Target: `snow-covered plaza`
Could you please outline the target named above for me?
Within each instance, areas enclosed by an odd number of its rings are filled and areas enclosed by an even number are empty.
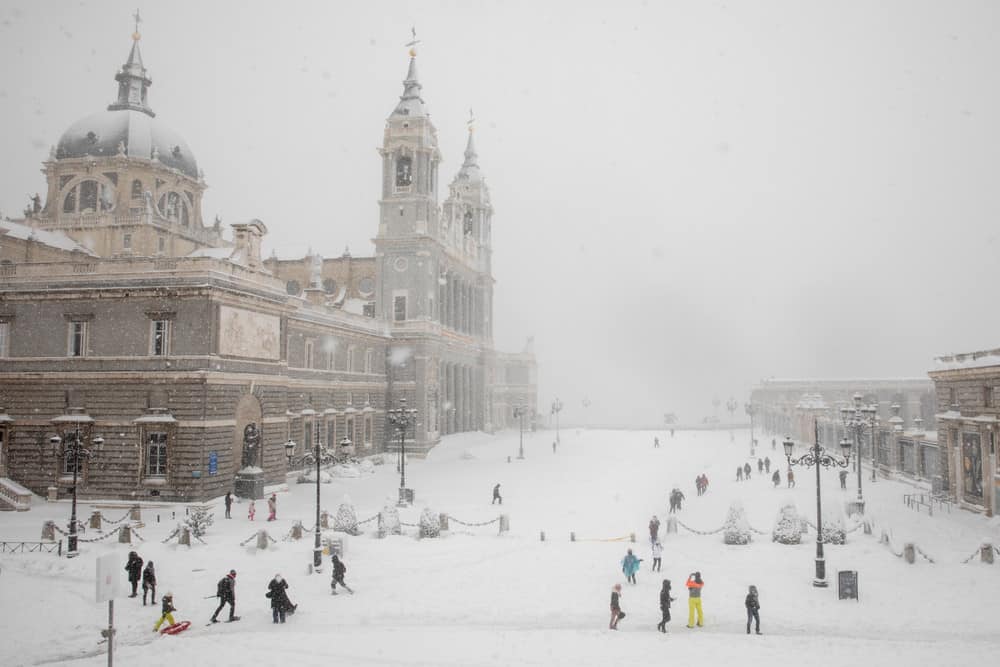
[[[160,543],[173,531],[184,506],[145,506],[140,540],[129,546],[113,539],[81,544],[82,556],[70,560],[51,554],[10,554],[0,557],[0,602],[4,611],[0,664],[105,665],[106,647],[98,644],[108,608],[94,601],[96,557],[114,551],[124,566],[129,549],[156,563],[159,593],[173,591],[178,620],[191,620],[191,629],[173,637],[151,632],[160,610],[124,596],[115,606],[118,637],[116,665],[348,664],[360,667],[392,665],[607,665],[667,661],[678,664],[845,665],[957,665],[996,655],[1000,564],[964,563],[986,537],[998,545],[998,523],[964,511],[917,513],[901,501],[914,487],[884,479],[863,483],[875,534],[851,531],[846,545],[825,547],[830,588],[813,588],[815,536],[811,530],[798,546],[772,543],[770,536],[780,504],[792,499],[803,517],[815,521],[815,471],[796,468],[797,488],[775,487],[748,455],[749,432],[714,431],[665,433],[569,429],[553,453],[553,432],[525,434],[525,459],[518,460],[518,434],[450,436],[425,459],[407,462],[407,483],[416,490],[416,504],[400,511],[403,522],[415,524],[424,506],[453,517],[449,531],[434,539],[416,539],[416,528],[404,526],[404,535],[377,538],[374,521],[364,525],[362,535],[345,537],[346,581],[357,594],[330,596],[328,557],[321,574],[308,574],[313,537],[284,541],[295,520],[313,525],[314,484],[277,486],[278,519],[268,524],[262,501],[253,524],[247,519],[245,503],[233,505],[233,518],[225,521],[220,498],[204,544]],[[347,496],[363,520],[395,498],[399,480],[393,455],[384,464],[356,478],[338,477],[322,487],[322,506],[333,514]],[[742,502],[751,526],[761,531],[748,546],[724,546],[721,534],[666,533],[668,491],[678,485],[687,497],[678,516],[685,526],[707,533],[720,527],[733,500]],[[30,512],[0,514],[0,537],[36,541],[44,519],[65,526],[70,504],[35,498]],[[208,626],[217,581],[231,569],[237,570],[236,606],[241,622]],[[276,572],[288,579],[290,597],[300,608],[284,625],[273,625],[265,587]],[[836,471],[823,470],[824,518],[836,518],[857,488],[853,474],[841,491]],[[705,628],[687,629],[686,576],[697,569],[704,577]],[[745,634],[744,596],[751,583],[759,588],[763,636]],[[651,573],[647,523],[654,513],[662,520],[663,573]],[[656,632],[661,579],[672,579],[675,601],[667,635]],[[858,570],[861,600],[837,600],[837,570]],[[616,633],[608,629],[608,603],[613,584],[623,582],[622,608],[628,613]],[[636,586],[624,582],[620,562],[630,546],[643,559]],[[919,557],[912,566],[893,554],[910,541],[935,562]],[[264,551],[240,543],[263,528],[277,541]],[[759,452],[784,472],[780,438],[774,451],[767,435]],[[502,511],[510,517],[511,531],[499,535],[497,522],[476,528],[460,525],[494,520]],[[693,479],[702,472],[710,478],[707,495],[696,496]],[[734,467],[753,461],[750,481],[736,482]],[[503,506],[491,505],[492,488],[501,483]],[[892,533],[890,545],[879,543],[882,530]],[[79,516],[88,517],[92,507],[82,504]]]

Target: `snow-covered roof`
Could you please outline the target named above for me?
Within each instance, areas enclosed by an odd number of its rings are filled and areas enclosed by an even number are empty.
[[[65,233],[57,231],[49,231],[9,220],[0,220],[0,235],[25,241],[30,239],[47,246],[68,252],[80,252],[93,257],[99,256],[94,251],[81,245]]]
[[[236,249],[232,247],[203,247],[205,248],[200,248],[188,254],[187,257],[192,258],[207,257],[217,259],[230,259],[236,251]]]
[[[989,367],[994,366],[1000,366],[1000,349],[994,349],[990,350],[980,351],[966,353],[954,354],[938,357],[934,359],[934,371],[942,371]]]

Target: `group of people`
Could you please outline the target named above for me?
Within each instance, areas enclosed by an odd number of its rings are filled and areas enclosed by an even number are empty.
[[[704,618],[702,603],[702,590],[705,584],[699,571],[690,573],[685,584],[689,595],[687,628],[704,627]],[[744,602],[747,618],[746,633],[750,634],[753,625],[756,634],[760,635],[759,599],[756,585],[750,585]],[[671,621],[670,611],[671,603],[676,600],[671,593],[671,583],[669,579],[663,579],[659,597],[659,605],[661,613],[661,621],[655,626],[659,632],[666,633],[666,624]],[[616,583],[613,587],[611,595],[609,629],[616,630],[620,620],[624,619],[626,615],[622,608],[622,584]],[[636,560],[630,549],[623,562],[628,561],[630,557]]]
[[[739,481],[749,480],[751,476],[752,468],[748,461],[742,466],[737,466],[736,473],[736,480]]]
[[[708,482],[707,474],[703,473],[696,477],[696,487],[697,495],[701,496],[705,494],[707,490]]]
[[[268,512],[267,521],[276,521],[277,497],[273,492],[267,500]],[[224,498],[225,514],[225,519],[232,519],[231,510],[234,499],[232,493],[227,491]],[[248,519],[252,522],[255,518],[256,511],[254,499],[250,499],[248,507]]]
[[[678,488],[674,486],[669,495],[669,513],[674,513],[682,509],[682,503],[685,497],[682,491]]]

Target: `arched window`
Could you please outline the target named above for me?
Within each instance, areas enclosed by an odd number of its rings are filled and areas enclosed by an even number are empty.
[[[410,186],[412,182],[412,157],[398,157],[396,163],[396,185],[400,187]]]
[[[473,230],[473,214],[471,210],[467,209],[464,213],[463,220],[463,230],[464,234],[468,235],[472,234]]]
[[[95,180],[85,180],[72,187],[64,196],[63,213],[94,213],[111,211],[114,207],[114,186]]]
[[[64,200],[63,209],[64,213],[76,213],[76,198],[77,188],[73,187],[66,195]]]
[[[171,191],[160,196],[157,206],[159,211],[160,215],[170,221],[179,222],[184,226],[189,225],[189,215],[187,203],[184,197],[177,192]]]

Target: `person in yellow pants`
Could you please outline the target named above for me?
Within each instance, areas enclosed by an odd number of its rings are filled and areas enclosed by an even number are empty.
[[[168,592],[161,597],[162,611],[162,615],[154,627],[154,632],[158,632],[162,624],[166,621],[168,626],[176,624],[172,615],[172,612],[176,611],[176,610],[172,602],[172,593]]]
[[[695,618],[697,614],[697,627],[703,627],[703,615],[701,597],[701,592],[704,585],[700,572],[695,572],[688,576],[686,584],[689,594],[689,614],[687,628],[694,628]]]

